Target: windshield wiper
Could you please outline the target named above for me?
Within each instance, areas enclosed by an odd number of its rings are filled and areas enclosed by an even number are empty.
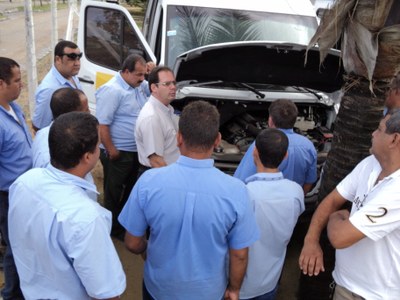
[[[262,93],[253,87],[245,83],[237,82],[239,83],[234,83],[238,86],[243,87],[254,93],[262,99],[266,98],[265,97],[265,94]]]
[[[316,92],[308,88],[295,86],[291,86],[295,89],[299,91],[304,91],[308,92],[312,94],[319,100],[323,99],[321,98],[323,97]]]

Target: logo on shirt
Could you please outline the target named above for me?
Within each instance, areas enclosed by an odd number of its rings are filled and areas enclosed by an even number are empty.
[[[383,207],[380,207],[377,209],[382,210],[382,214],[374,215],[370,215],[366,214],[366,216],[369,220],[371,223],[375,223],[377,222],[373,219],[375,219],[383,217],[387,214],[387,209]]]

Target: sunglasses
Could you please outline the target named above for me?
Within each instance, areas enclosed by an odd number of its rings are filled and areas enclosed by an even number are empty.
[[[171,85],[176,86],[177,84],[177,82],[175,81],[168,81],[164,82],[156,83],[158,86],[159,84],[166,87],[170,87]]]
[[[68,58],[72,60],[76,60],[76,59],[80,60],[83,54],[84,53],[78,53],[80,54],[74,53],[64,53],[59,56],[67,56]]]

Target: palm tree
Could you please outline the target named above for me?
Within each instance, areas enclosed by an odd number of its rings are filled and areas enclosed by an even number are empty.
[[[310,42],[309,47],[319,44],[320,52],[320,61],[322,65],[328,49],[340,43],[342,54],[342,62],[346,74],[344,79],[345,83],[342,89],[343,95],[334,128],[334,136],[331,150],[328,155],[325,166],[319,196],[320,202],[351,171],[358,162],[368,155],[371,142],[371,134],[376,128],[382,116],[385,94],[390,82],[400,69],[400,1],[392,0],[337,0],[331,8],[323,15],[320,26]],[[300,299],[328,299],[329,290],[328,286],[332,280],[330,275],[334,264],[334,251],[327,240],[326,236],[322,236],[321,242],[324,253],[326,271],[321,278],[309,279],[302,277],[300,284]]]

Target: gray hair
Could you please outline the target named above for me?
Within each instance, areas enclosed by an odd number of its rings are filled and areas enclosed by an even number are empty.
[[[385,132],[389,134],[398,133],[400,133],[400,108],[396,108],[391,110],[386,114],[389,115],[389,119],[386,122],[386,130]]]
[[[390,89],[394,90],[396,89],[400,89],[400,71],[392,80],[390,85]]]

